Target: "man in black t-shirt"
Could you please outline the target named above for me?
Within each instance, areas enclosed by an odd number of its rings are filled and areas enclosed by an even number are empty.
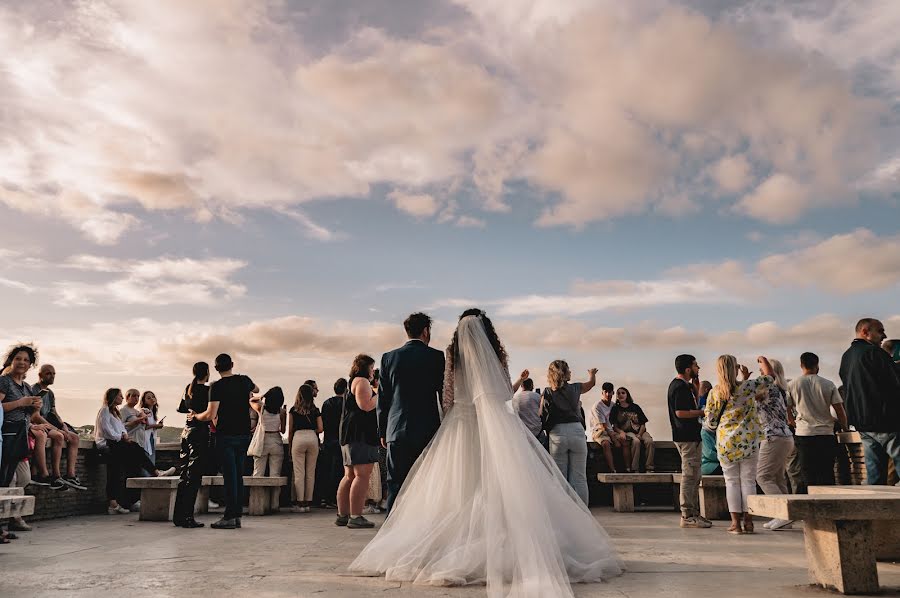
[[[680,506],[682,514],[680,526],[684,528],[708,528],[712,526],[711,522],[700,515],[699,489],[701,478],[701,465],[702,449],[700,432],[701,426],[699,418],[704,414],[697,406],[696,395],[699,388],[699,366],[692,355],[683,354],[676,357],[675,364],[677,375],[670,384],[668,391],[668,408],[673,440],[681,457],[682,480],[680,487]]]
[[[316,468],[316,486],[314,494],[314,500],[318,499],[319,503],[329,507],[336,507],[337,488],[344,474],[339,438],[340,421],[343,405],[343,401],[348,389],[347,379],[341,378],[334,383],[334,395],[323,403],[320,411],[323,423],[323,441]]]
[[[233,529],[241,527],[241,520],[243,501],[243,470],[250,439],[250,397],[260,391],[248,376],[232,374],[234,365],[229,355],[221,354],[215,359],[215,368],[220,374],[221,378],[210,386],[208,409],[200,415],[190,411],[188,420],[213,421],[216,427],[216,449],[219,454],[222,470],[226,508],[222,519],[210,526],[216,529]]]

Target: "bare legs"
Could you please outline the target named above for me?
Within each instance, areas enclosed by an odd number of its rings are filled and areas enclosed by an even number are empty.
[[[371,475],[374,464],[365,464],[361,465],[345,466],[345,474],[339,485],[337,497],[339,515],[349,515],[353,517],[361,516],[363,509]]]

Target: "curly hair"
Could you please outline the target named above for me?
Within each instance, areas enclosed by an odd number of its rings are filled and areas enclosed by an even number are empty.
[[[481,320],[486,334],[490,343],[502,365],[505,369],[508,368],[508,355],[496,332],[492,322],[482,309],[472,308],[463,312],[459,318],[460,321],[467,316],[476,316]],[[451,372],[454,371],[455,363],[459,357],[458,336],[458,327],[453,335],[452,340],[447,349],[447,358],[449,366]]]
[[[31,363],[31,367],[34,367],[37,363],[39,355],[36,347],[32,344],[21,343],[13,346],[9,349],[5,357],[3,365],[3,369],[11,367],[13,361],[18,353],[25,352],[28,356]]]
[[[547,377],[550,388],[554,390],[561,388],[571,379],[571,372],[567,362],[563,360],[555,360],[549,364]]]
[[[351,380],[357,377],[369,378],[369,372],[368,374],[369,367],[375,363],[375,361],[371,356],[364,354],[359,354],[354,358],[349,377]],[[309,390],[312,390],[311,385]]]

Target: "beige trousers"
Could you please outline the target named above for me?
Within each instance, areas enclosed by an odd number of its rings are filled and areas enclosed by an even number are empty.
[[[253,477],[265,477],[266,467],[268,464],[269,472],[269,477],[277,477],[281,475],[282,466],[284,458],[283,440],[280,433],[268,432],[264,435],[263,455],[259,457],[254,457]]]
[[[299,430],[294,433],[291,449],[291,453],[293,465],[293,478],[296,500],[302,502],[309,502],[313,499],[316,465],[319,449],[318,435],[312,430]]]

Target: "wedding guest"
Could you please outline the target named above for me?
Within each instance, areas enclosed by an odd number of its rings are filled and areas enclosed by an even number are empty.
[[[634,402],[629,390],[623,386],[616,390],[617,403],[612,406],[610,414],[610,420],[617,429],[626,434],[626,442],[630,445],[631,463],[630,470],[634,472],[640,471],[640,458],[642,445],[646,454],[646,460],[645,464],[647,472],[654,472],[654,461],[655,450],[653,438],[646,430],[646,425],[649,421],[641,408]]]
[[[128,433],[130,439],[134,441],[141,446],[145,446],[144,424],[148,421],[148,417],[138,405],[140,398],[140,390],[132,388],[126,391],[125,396],[125,405],[119,409],[120,415]]]
[[[293,468],[293,479],[296,501],[292,508],[294,512],[310,512],[310,505],[313,498],[314,485],[319,454],[319,436],[324,430],[323,417],[314,402],[315,393],[312,386],[305,384],[299,388],[295,398],[295,402],[289,413],[289,439]]]
[[[284,459],[284,445],[282,436],[286,429],[286,414],[283,408],[284,404],[284,395],[281,387],[275,386],[267,391],[261,398],[251,400],[251,407],[258,414],[259,420],[258,425],[263,425],[265,432],[262,455],[253,457],[253,477],[265,477],[268,464],[268,474],[271,478],[280,476]]]
[[[626,474],[631,471],[630,466],[631,460],[630,443],[622,441],[624,436],[619,434],[610,420],[610,416],[613,405],[612,400],[614,393],[614,385],[609,382],[604,382],[601,387],[601,398],[592,406],[590,416],[591,438],[601,447],[609,472],[617,472],[611,447],[622,448],[623,452]]]
[[[716,433],[714,429],[709,428],[705,417],[701,417],[701,443],[702,447],[701,464],[701,475],[721,475],[722,471],[716,447]],[[704,411],[707,402],[708,394],[712,388],[712,384],[708,381],[702,381],[699,386],[698,407]]]
[[[250,413],[249,403],[252,395],[260,391],[248,376],[233,373],[234,364],[229,354],[221,354],[216,357],[215,368],[220,375],[220,379],[212,383],[209,394],[209,405],[203,413],[189,412],[188,419],[214,423],[216,428],[216,448],[219,454],[222,470],[226,508],[222,518],[210,526],[215,529],[233,529],[242,527],[241,521],[244,489],[242,473],[250,440]]]
[[[765,494],[789,494],[786,475],[787,461],[794,447],[793,433],[791,429],[794,424],[792,413],[787,409],[787,384],[782,363],[775,359],[769,359],[773,381],[767,388],[767,392],[757,397],[758,415],[764,431],[764,437],[760,445],[757,469],[757,483]],[[773,519],[764,525],[767,529],[777,530],[790,529],[792,520]]]
[[[555,360],[548,367],[548,381],[549,387],[544,390],[541,403],[541,413],[549,432],[549,443],[550,453],[563,475],[584,503],[588,505],[589,499],[586,475],[587,449],[585,437],[585,426],[580,397],[591,390],[596,384],[597,368],[590,369],[588,382],[581,383],[570,383],[571,374],[567,361]]]
[[[343,402],[343,406],[340,431],[340,438],[345,474],[339,485],[337,497],[338,505],[337,525],[352,528],[373,528],[374,524],[365,518],[362,513],[374,463],[378,462],[378,425],[375,413],[377,398],[372,392],[371,381],[374,377],[375,361],[369,355],[359,354],[354,360],[350,375],[350,392]]]
[[[834,420],[831,414],[832,407],[836,413],[842,429],[847,430],[847,416],[840,393],[834,383],[818,375],[819,369],[819,357],[813,353],[805,352],[799,357],[803,375],[790,381],[787,390],[787,403],[790,408],[796,410],[796,433],[795,440],[804,482],[809,486],[835,485],[834,467],[837,444],[834,432]]]
[[[521,383],[521,388],[513,394],[511,401],[511,406],[529,432],[544,444],[541,436],[545,436],[539,412],[540,406],[540,395],[534,391],[534,384],[532,379],[526,377]]]
[[[843,355],[840,367],[840,375],[847,394],[847,419],[858,431],[863,444],[867,475],[867,485],[887,484],[888,468],[891,459],[896,465],[900,460],[900,376],[891,356],[879,347],[886,337],[884,326],[878,319],[864,318],[857,323],[855,340]]]
[[[54,447],[52,455],[52,465],[54,473],[68,486],[80,490],[87,490],[76,475],[76,468],[79,444],[79,436],[70,425],[64,422],[57,409],[54,392],[50,387],[55,383],[56,371],[53,365],[44,363],[39,370],[39,381],[32,389],[33,394],[42,398],[42,406],[39,414],[47,423],[55,428],[63,438],[58,450]],[[66,472],[65,476],[59,476],[61,469],[61,459],[63,444],[66,449]]]
[[[196,420],[186,420],[182,434],[180,459],[182,466],[181,478],[177,489],[173,515],[173,522],[175,526],[186,528],[195,528],[204,527],[203,523],[197,522],[194,517],[194,506],[207,464],[209,448],[209,422]],[[178,411],[185,413],[192,411],[202,413],[208,408],[209,394],[209,387],[206,385],[209,379],[209,365],[205,362],[196,362],[193,367],[193,380],[185,389],[183,402]]]
[[[130,499],[125,486],[126,479],[134,476],[141,468],[156,475],[160,473],[155,467],[142,447],[129,438],[124,424],[121,419],[119,407],[125,400],[119,388],[111,388],[105,391],[103,405],[98,413],[95,425],[95,443],[98,449],[108,450],[106,495],[108,502],[108,515],[129,513],[127,506]]]
[[[765,357],[758,358],[761,375],[754,379],[749,379],[749,368],[739,364],[733,355],[722,355],[717,359],[716,366],[718,381],[708,397],[705,414],[711,428],[716,429],[718,454],[726,484],[726,497],[732,523],[727,532],[737,534],[754,532],[754,525],[748,507],[748,497],[756,494],[756,480],[759,445],[764,436],[758,416],[757,397],[767,393],[773,379],[771,365]],[[738,374],[742,379],[738,383]]]
[[[697,399],[698,408],[705,411],[705,407],[709,393],[713,387],[710,381],[705,380],[700,383],[699,392]]]
[[[25,381],[26,374],[36,363],[38,352],[32,345],[16,345],[5,356],[3,367],[4,373],[0,377],[0,395],[4,416],[2,427],[2,461],[0,465],[0,486],[9,487],[19,462],[26,458],[29,452],[28,441],[28,425],[33,413],[39,412],[43,404],[41,397],[33,395],[33,389]],[[42,479],[44,485],[49,485],[49,480]]]
[[[316,466],[318,494],[325,506],[336,507],[338,485],[343,477],[343,461],[341,453],[339,436],[340,422],[344,397],[348,390],[348,384],[346,379],[340,377],[333,385],[334,395],[324,402],[321,409],[321,413],[323,432],[323,440]]]
[[[165,417],[158,419],[158,404],[156,396],[154,392],[147,390],[141,395],[140,404],[140,408],[143,414],[147,416],[147,420],[143,427],[143,447],[154,464],[156,461],[156,447],[158,430],[164,428],[164,421]]]
[[[701,478],[701,428],[700,419],[705,413],[697,407],[696,394],[699,390],[699,366],[694,356],[687,354],[676,356],[675,362],[676,376],[668,387],[667,399],[669,416],[673,440],[681,458],[682,480],[680,486],[680,505],[681,513],[680,528],[709,528],[713,523],[700,515],[699,489]]]

